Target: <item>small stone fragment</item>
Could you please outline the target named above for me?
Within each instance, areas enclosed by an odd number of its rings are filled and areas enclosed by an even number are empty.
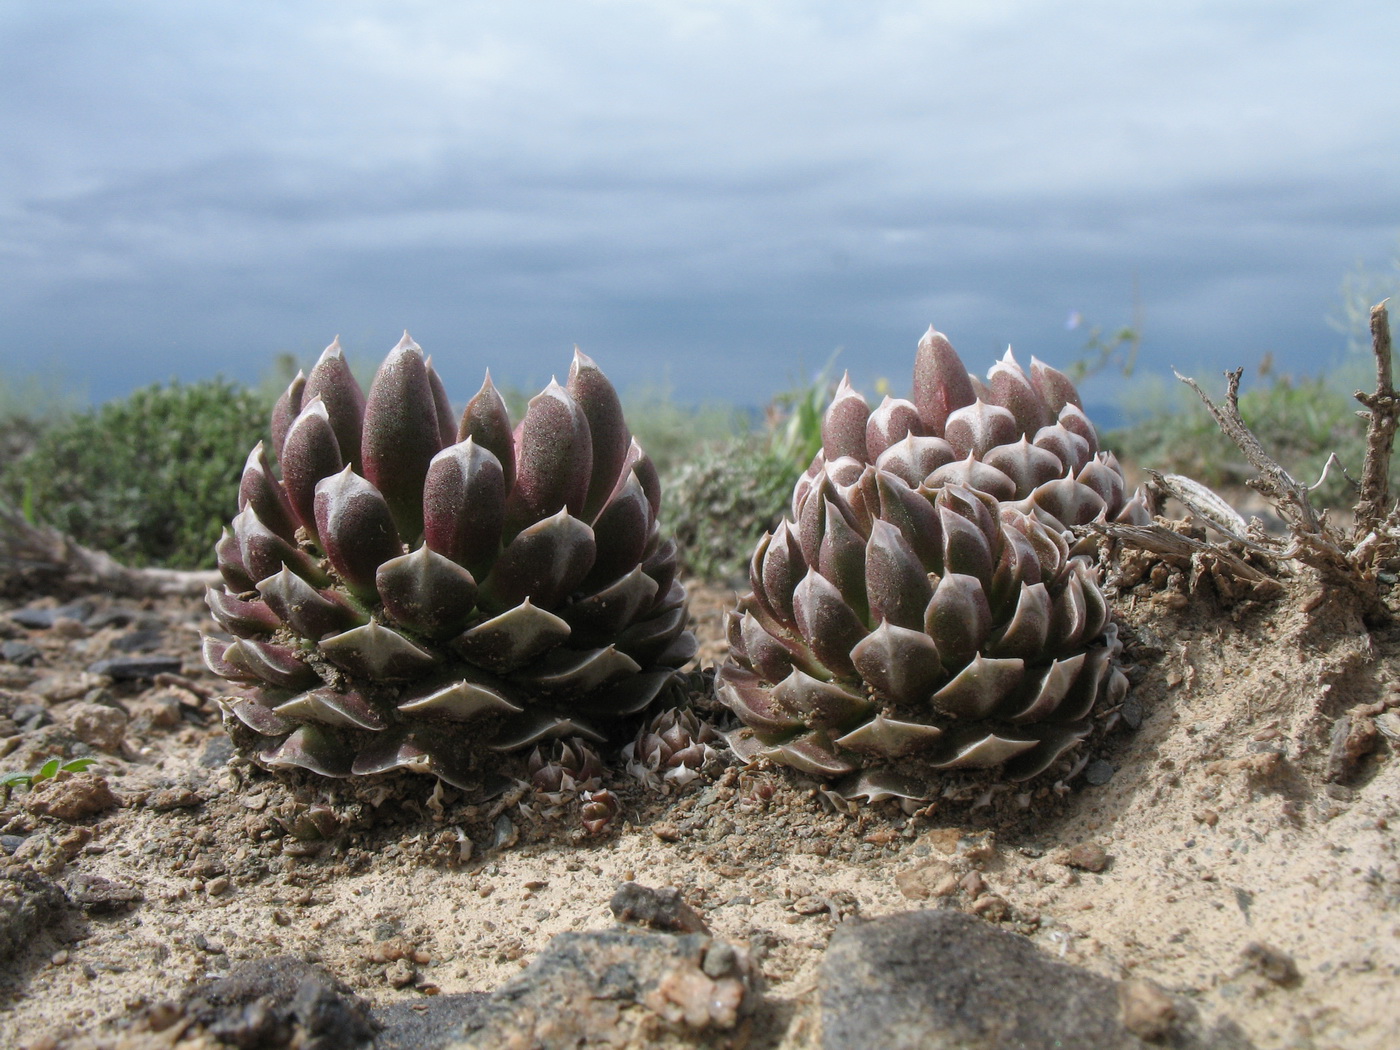
[[[664,931],[685,933],[708,932],[705,922],[695,910],[684,901],[679,890],[675,887],[649,888],[633,882],[628,882],[621,885],[612,898],[609,907],[618,922],[647,926]]]
[[[1170,1031],[1177,1017],[1176,1007],[1170,996],[1150,981],[1139,979],[1122,981],[1118,987],[1118,1000],[1122,1015],[1122,1023],[1129,1032],[1148,1042],[1163,1039]]]
[[[1271,982],[1283,986],[1288,986],[1296,983],[1301,979],[1296,963],[1290,955],[1264,942],[1255,941],[1248,943],[1241,953],[1245,962]]]
[[[1101,786],[1108,783],[1116,771],[1110,762],[1100,759],[1089,762],[1084,771],[1085,782],[1093,786]]]
[[[128,720],[127,716],[121,709],[97,703],[80,702],[73,705],[68,712],[68,720],[73,733],[82,741],[97,749],[114,754],[120,753]]]
[[[895,882],[901,893],[910,899],[919,900],[947,896],[956,890],[958,879],[953,865],[939,858],[931,858],[913,868],[896,873]]]
[[[25,798],[24,808],[35,815],[50,816],[63,821],[77,821],[103,812],[120,805],[120,799],[111,789],[105,777],[93,772],[58,776],[34,786]]]
[[[110,658],[97,661],[88,666],[87,671],[92,674],[105,676],[115,680],[132,680],[151,679],[162,673],[179,674],[182,668],[182,663],[180,659],[161,656],[129,656],[117,658]]]
[[[1102,846],[1092,842],[1084,842],[1070,849],[1061,861],[1065,866],[1085,871],[1096,873],[1104,871],[1111,859]]]
[[[143,900],[143,892],[138,888],[121,882],[90,874],[78,874],[67,880],[68,897],[88,914],[108,914],[124,911]]]

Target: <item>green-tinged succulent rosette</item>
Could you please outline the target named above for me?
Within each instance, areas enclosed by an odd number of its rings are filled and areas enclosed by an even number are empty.
[[[267,767],[300,767],[332,778],[413,769],[465,787],[480,782],[486,754],[524,749],[554,736],[604,741],[613,723],[647,709],[697,649],[686,623],[685,591],[676,578],[676,547],[656,525],[661,493],[655,469],[628,430],[613,386],[589,358],[576,352],[565,386],[550,382],[515,427],[489,376],[458,420],[430,360],[405,334],[364,394],[334,342],[307,376],[297,376],[272,412],[272,439],[277,471],[261,443],[250,454],[240,486],[240,512],[215,549],[225,585],[206,594],[213,617],[229,636],[204,639],[206,665],[241,688],[218,699],[234,741]]]
[[[1033,358],[1029,376],[1009,353],[982,380],[969,375],[946,337],[930,328],[917,349],[912,401],[887,397],[875,410],[843,379],[824,418],[823,448],[794,490],[791,518],[761,540],[750,562],[751,589],[729,620],[730,658],[717,674],[717,695],[745,724],[729,740],[743,757],[763,755],[814,775],[839,779],[848,797],[930,797],[935,770],[1001,768],[1010,780],[1034,777],[1090,733],[1092,711],[1121,701],[1128,683],[1114,661],[1120,648],[1094,565],[1096,544],[1076,538],[1071,529],[1098,519],[1147,523],[1151,515],[1143,492],[1127,496],[1121,469],[1112,454],[1101,450],[1069,377]]]

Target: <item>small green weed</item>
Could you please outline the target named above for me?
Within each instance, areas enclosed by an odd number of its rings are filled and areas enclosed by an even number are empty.
[[[57,776],[59,772],[81,772],[87,770],[96,760],[88,757],[70,759],[65,761],[55,757],[48,760],[37,770],[31,772],[25,771],[17,771],[0,775],[0,789],[3,793],[4,800],[8,801],[12,789],[17,786],[30,787]]]

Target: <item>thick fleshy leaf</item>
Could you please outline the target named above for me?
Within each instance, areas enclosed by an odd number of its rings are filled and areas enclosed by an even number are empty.
[[[879,517],[893,525],[898,529],[927,572],[941,574],[943,570],[942,530],[935,507],[925,493],[909,486],[896,476],[884,471],[878,471],[875,479],[879,502]]]
[[[1125,482],[1122,473],[1107,462],[1110,454],[1101,453],[1089,461],[1075,476],[1076,481],[1094,491],[1103,501],[1109,514],[1116,514],[1123,505],[1125,492]]]
[[[370,600],[375,594],[375,576],[379,565],[402,554],[402,547],[389,504],[373,483],[355,473],[348,465],[342,472],[317,484],[315,492],[315,518],[321,545],[336,572],[354,594]]]
[[[1048,584],[1059,579],[1068,562],[1069,554],[1066,542],[1058,530],[1052,530],[1027,513],[1004,507],[1001,512],[1002,524],[1017,531],[1027,539],[1035,551],[1035,559],[1039,567],[1039,575],[1033,578],[1023,573],[1023,581],[1028,582],[1044,581]]]
[[[633,674],[598,690],[588,697],[577,701],[579,713],[586,715],[596,715],[600,718],[617,719],[640,713],[652,705],[665,688],[676,680],[676,672],[662,668]]]
[[[388,728],[390,722],[358,691],[341,692],[330,688],[320,688],[300,695],[277,706],[275,710],[279,716],[299,722],[311,721],[327,725],[381,731]]]
[[[950,443],[941,437],[919,436],[911,433],[900,440],[891,444],[880,454],[875,463],[878,469],[892,473],[912,487],[918,487],[938,469],[957,460],[959,456]]]
[[[399,534],[414,542],[421,534],[423,522],[423,483],[431,461],[442,447],[437,407],[422,350],[406,333],[379,368],[366,399],[362,442],[363,476],[378,489],[388,505]]]
[[[299,727],[280,745],[262,752],[258,757],[263,764],[271,768],[303,768],[327,777],[344,778],[351,774],[352,752],[339,737],[334,729],[313,724],[306,724]]]
[[[971,455],[980,458],[996,446],[1015,442],[1020,435],[1015,418],[1009,410],[986,402],[979,398],[970,405],[951,413],[944,427],[944,436],[959,458]]]
[[[615,641],[617,648],[644,666],[656,663],[677,639],[682,636],[687,618],[686,608],[683,604],[651,613],[638,620],[618,635]]]
[[[219,677],[233,681],[244,682],[253,682],[258,680],[256,675],[242,666],[230,663],[224,659],[225,654],[238,640],[227,641],[207,635],[202,638],[201,647],[202,662],[209,671]]]
[[[1104,631],[1109,619],[1109,609],[1105,598],[1099,586],[1097,569],[1090,567],[1077,559],[1070,570],[1080,577],[1085,601],[1085,624],[1082,637],[1086,642],[1098,636]]]
[[[243,561],[241,546],[238,538],[226,527],[221,532],[220,540],[215,544],[216,563],[221,576],[230,590],[236,594],[243,594],[253,589],[255,581]]]
[[[873,703],[865,696],[832,682],[823,681],[806,674],[799,669],[795,669],[772,689],[772,700],[793,715],[809,728],[831,728],[844,729],[856,722],[865,720],[873,709]]]
[[[1061,409],[1057,418],[1058,424],[1083,439],[1091,456],[1099,451],[1098,437],[1095,427],[1080,407],[1075,404],[1067,404]]]
[[[835,747],[828,734],[822,731],[814,731],[777,745],[772,752],[782,763],[803,772],[826,778],[841,776],[854,771],[856,767],[853,763],[837,755]]]
[[[926,433],[942,437],[947,419],[954,411],[974,403],[975,395],[967,370],[946,336],[930,327],[919,342],[915,361],[912,398]]]
[[[844,600],[863,622],[869,619],[869,611],[866,592],[865,569],[866,540],[851,525],[835,503],[828,501],[826,505],[826,523],[818,554],[816,570],[835,586]]]
[[[646,495],[635,472],[629,472],[625,483],[614,492],[593,523],[596,548],[595,563],[584,585],[585,590],[593,590],[607,585],[633,569],[642,561],[653,523],[653,518]]]
[[[291,423],[301,411],[306,380],[305,374],[299,370],[288,386],[278,398],[271,413],[271,424],[270,428],[273,454],[281,462],[284,441]]]
[[[419,735],[406,728],[401,728],[376,738],[355,756],[352,767],[353,773],[359,777],[397,771],[431,774],[434,770],[432,757]]]
[[[433,399],[438,428],[438,448],[444,448],[455,443],[456,422],[445,386],[433,365],[431,355],[425,359],[425,366]]]
[[[948,769],[959,768],[984,769],[998,765],[1028,751],[1037,746],[1038,740],[1005,736],[973,730],[965,734],[950,735],[949,755],[935,764],[940,768]]]
[[[630,657],[611,645],[604,648],[580,652],[561,647],[552,651],[541,660],[513,676],[512,680],[532,691],[551,696],[570,695],[583,696],[640,671],[640,665]]]
[[[1091,728],[1087,723],[1066,725],[1058,724],[1023,727],[1023,731],[1038,738],[1036,746],[1008,760],[1005,765],[1004,774],[1009,780],[1016,781],[1026,780],[1045,771],[1066,751],[1088,736]]]
[[[531,400],[516,439],[516,481],[506,501],[507,531],[512,534],[565,508],[576,519],[583,511],[592,475],[592,442],[587,419],[573,398],[554,380],[549,386]]]
[[[884,451],[910,434],[919,434],[923,432],[917,408],[912,401],[885,396],[881,403],[869,416],[866,426],[866,459],[874,463]]]
[[[804,499],[794,523],[804,565],[815,568],[819,560],[821,543],[826,527],[826,503],[835,498],[834,487],[824,471],[815,478]]]
[[[292,732],[296,723],[289,721],[258,701],[250,697],[220,697],[218,701],[225,712],[235,717],[245,725],[264,736],[277,736]]]
[[[1079,395],[1073,383],[1066,374],[1031,356],[1030,377],[1032,383],[1052,413],[1057,415],[1067,403],[1082,408]]]
[[[977,524],[945,505],[939,505],[938,510],[944,545],[943,561],[947,574],[960,574],[977,579],[983,588],[990,588],[995,566],[993,551],[984,534]]]
[[[631,442],[630,432],[624,420],[622,406],[613,386],[593,360],[576,348],[565,386],[587,420],[592,444],[591,476],[581,518],[592,525],[620,481],[624,480],[622,470]]]
[[[964,668],[931,697],[931,703],[938,710],[957,718],[986,718],[1017,693],[1025,674],[1025,661],[1014,658],[989,658],[977,653]]]
[[[459,444],[470,438],[478,448],[488,451],[496,458],[502,470],[506,491],[513,487],[515,475],[515,444],[511,420],[503,399],[493,384],[488,370],[481,388],[469,402],[461,418],[456,437]]]
[[[376,586],[386,613],[399,625],[436,639],[443,639],[460,633],[473,618],[477,588],[475,581],[467,569],[424,545],[413,552],[384,562],[376,572]]]
[[[452,643],[453,647],[472,663],[500,674],[508,673],[534,660],[569,638],[571,630],[567,622],[552,613],[536,607],[528,598],[519,605],[479,624],[465,632]]]
[[[587,721],[571,717],[565,717],[537,707],[531,707],[505,723],[492,741],[491,749],[495,751],[516,751],[548,739],[574,737],[580,737],[592,743],[604,743],[607,737]]]
[[[305,552],[274,533],[263,524],[249,505],[235,517],[232,523],[233,533],[239,544],[240,562],[254,582],[279,572],[284,566],[317,585],[328,583],[329,579]]]
[[[432,459],[426,476],[424,495],[424,541],[429,548],[463,566],[475,578],[484,578],[497,558],[504,521],[506,477],[499,459],[489,450],[469,437],[442,450]]]
[[[998,446],[990,450],[984,458],[984,462],[1010,478],[1014,489],[1007,495],[997,497],[1004,500],[1025,498],[1038,486],[1064,475],[1065,468],[1059,457],[1048,450],[1034,445],[1024,435],[1017,443]]]
[[[1083,437],[1059,424],[1040,429],[1033,438],[1034,445],[1055,455],[1062,465],[1062,471],[1077,472],[1092,458],[1092,453],[1088,444]]]
[[[398,709],[401,714],[417,717],[439,718],[457,722],[475,721],[485,715],[519,714],[524,708],[510,699],[500,690],[489,684],[464,678],[445,685],[437,686],[424,693],[414,695],[398,703]]]
[[[438,658],[401,634],[375,621],[371,621],[362,626],[322,639],[318,646],[330,661],[350,673],[376,681],[412,678],[424,674],[435,666]]]
[[[898,528],[885,520],[878,519],[872,523],[871,534],[864,551],[865,586],[871,622],[882,621],[913,630],[922,630],[924,612],[932,595],[932,583],[913,549]]]
[[[991,402],[1007,409],[1013,414],[1020,434],[1033,434],[1041,427],[1050,423],[1054,417],[1051,410],[1008,348],[1004,357],[992,366],[988,373],[987,382]]]
[[[1014,604],[1021,599],[1021,587],[1042,582],[1043,572],[1034,544],[1021,532],[1003,521],[1000,526],[1002,541],[995,555],[996,561],[991,585],[988,589],[988,600],[995,619],[1001,620],[1014,613]]]
[[[658,544],[653,551],[646,556],[642,563],[642,570],[655,580],[658,586],[657,599],[659,604],[680,585],[676,578],[679,570],[677,545],[674,539],[668,537]],[[652,529],[657,529],[657,524],[654,520]]]
[[[716,696],[747,725],[765,733],[785,734],[798,730],[802,724],[798,716],[775,701],[770,686],[756,673],[727,664],[716,674]]]
[[[215,621],[229,633],[242,637],[272,634],[282,623],[272,610],[262,602],[244,600],[221,589],[211,587],[206,590],[205,600]]]
[[[822,435],[823,447],[828,460],[847,455],[861,462],[867,461],[866,425],[870,415],[869,406],[863,397],[851,387],[848,372],[843,377],[823,418]]]
[[[874,689],[878,696],[900,703],[919,704],[925,702],[935,689],[947,676],[941,664],[939,652],[935,643],[926,633],[883,622],[852,649],[852,661],[865,683]]]
[[[814,570],[809,570],[794,592],[794,612],[798,629],[807,645],[825,667],[838,676],[851,677],[856,672],[849,653],[868,632],[863,623],[833,584]]]
[[[1044,583],[1027,584],[1022,582],[1017,603],[1011,618],[992,633],[985,646],[987,655],[999,658],[1019,658],[1026,661],[1038,660],[1045,651],[1051,616],[1051,599]]]
[[[699,650],[699,642],[693,632],[686,630],[681,630],[674,635],[667,646],[650,661],[658,666],[678,669],[683,667],[695,658]],[[623,648],[620,640],[618,648]]]
[[[1019,710],[1008,710],[1003,713],[1011,722],[1019,724],[1037,722],[1055,717],[1060,719],[1059,708],[1083,670],[1086,654],[1081,652],[1065,658],[1055,660],[1044,672],[1030,693],[1028,703],[1024,697]]]
[[[298,520],[313,538],[317,537],[315,515],[315,492],[317,484],[324,479],[335,476],[346,466],[324,402],[319,398],[311,398],[287,430],[281,458],[283,484],[290,504]]]
[[[1153,503],[1144,487],[1139,487],[1114,517],[1114,521],[1118,523],[1144,526],[1152,524],[1154,511]]]
[[[638,566],[602,589],[561,609],[561,615],[570,625],[574,633],[586,644],[614,636],[635,620],[656,599],[657,583]]]
[[[318,640],[328,634],[340,633],[367,622],[368,616],[364,611],[353,606],[333,590],[320,591],[296,574],[285,568],[278,573],[259,582],[257,589],[267,607],[302,637]]]
[[[1085,595],[1084,581],[1079,573],[1071,572],[1064,587],[1053,599],[1047,643],[1047,652],[1062,652],[1074,649],[1085,639],[1084,633],[1089,621],[1089,610]]]
[[[879,714],[872,720],[836,740],[836,745],[844,750],[853,751],[882,758],[897,758],[926,752],[938,745],[944,737],[943,729],[928,724],[891,719]]]
[[[950,484],[977,490],[988,494],[999,500],[1011,499],[1015,492],[1015,482],[997,467],[969,455],[965,458],[942,466],[928,476],[925,483],[928,488],[935,489]]]
[[[751,570],[750,581],[756,600],[776,621],[791,629],[797,628],[792,605],[792,593],[807,570],[792,522],[783,521],[771,536],[760,542]]]
[[[223,661],[279,688],[290,689],[303,689],[319,681],[316,672],[292,649],[266,641],[243,638],[236,641],[222,653]]]
[[[267,459],[263,443],[259,441],[248,457],[240,480],[238,504],[240,510],[250,506],[261,522],[274,533],[291,543],[295,543],[296,520],[284,490],[274,477]]]
[[[484,608],[494,611],[512,608],[528,598],[539,608],[555,609],[585,580],[594,563],[596,552],[593,529],[562,508],[550,516],[525,528],[502,551],[490,573],[481,584],[480,599]]]
[[[989,634],[992,626],[990,609],[980,581],[976,577],[949,572],[939,581],[925,614],[925,633],[934,639],[944,666],[951,673],[960,670],[974,657]]]
[[[361,466],[361,439],[364,419],[365,395],[347,363],[337,336],[333,343],[325,349],[307,379],[302,399],[303,406],[318,397],[323,401],[341,455],[345,462],[359,470]]]
[[[1051,516],[1065,528],[1086,524],[1105,512],[1106,504],[1096,491],[1068,477],[1064,477],[1040,486],[1031,494],[1030,501],[1038,508]]]
[[[749,667],[768,682],[779,682],[790,673],[793,667],[792,657],[785,645],[765,630],[759,620],[750,611],[744,611],[742,618],[736,617],[736,627],[740,634],[742,651]]]
[[[630,474],[634,472],[647,498],[654,519],[660,513],[661,493],[660,479],[654,464],[633,437],[619,475],[618,487],[625,485]]]

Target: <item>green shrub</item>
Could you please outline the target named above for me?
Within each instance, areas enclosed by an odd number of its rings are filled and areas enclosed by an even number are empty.
[[[761,434],[733,438],[697,452],[692,459],[667,474],[661,524],[676,538],[683,568],[696,575],[716,582],[746,578],[749,557],[761,534],[776,527],[787,510],[793,487],[801,470],[790,457],[772,448]]]
[[[128,564],[188,568],[214,565],[212,549],[223,524],[236,513],[238,482],[249,449],[263,436],[268,407],[258,395],[222,379],[189,384],[154,385],[95,409],[73,414],[43,430],[32,448],[5,468],[0,484],[6,499],[30,509],[38,520]]]

